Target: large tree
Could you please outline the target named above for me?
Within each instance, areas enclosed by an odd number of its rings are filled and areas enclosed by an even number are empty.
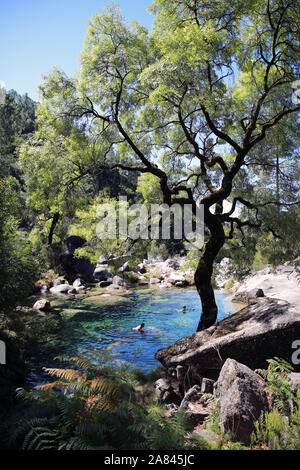
[[[151,6],[156,18],[152,34],[136,23],[128,26],[117,9],[109,7],[104,14],[94,16],[90,23],[81,60],[80,70],[76,78],[70,79],[56,70],[50,75],[42,87],[44,106],[51,114],[64,119],[68,116],[77,121],[88,123],[90,138],[101,144],[97,165],[107,170],[116,168],[150,174],[158,179],[164,202],[168,204],[190,204],[195,208],[200,203],[204,205],[205,221],[209,236],[203,247],[195,274],[195,281],[202,303],[202,312],[198,330],[211,326],[217,319],[217,307],[211,281],[214,261],[227,238],[232,238],[236,229],[243,231],[245,227],[260,227],[259,209],[260,203],[255,200],[247,200],[243,194],[233,197],[236,183],[240,175],[255,174],[255,154],[269,134],[279,125],[284,141],[285,121],[300,110],[300,105],[293,102],[291,84],[298,78],[299,64],[299,3],[292,0],[157,0]],[[247,219],[235,215],[237,206],[245,207],[255,215]],[[264,165],[274,161],[274,148],[271,141],[271,148],[264,157]],[[227,200],[231,200],[232,207],[228,210]],[[115,162],[110,164],[113,153]]]

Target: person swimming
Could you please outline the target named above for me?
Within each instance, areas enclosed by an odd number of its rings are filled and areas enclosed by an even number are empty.
[[[186,313],[187,312],[187,308],[185,305],[181,308],[183,309],[177,310],[177,312],[181,312]]]
[[[142,332],[144,331],[143,329],[145,325],[143,322],[142,324],[141,324],[138,326],[132,329],[134,330]]]

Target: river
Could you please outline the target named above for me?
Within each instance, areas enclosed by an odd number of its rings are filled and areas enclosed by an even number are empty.
[[[62,354],[72,357],[77,356],[87,359],[96,364],[109,363],[117,366],[125,362],[132,367],[138,367],[147,372],[160,363],[155,359],[154,355],[157,350],[169,346],[175,341],[196,331],[201,310],[199,297],[197,291],[193,289],[174,289],[166,290],[142,288],[122,297],[107,298],[93,291],[85,296],[74,296],[54,301],[55,307],[59,309],[64,319],[64,328],[62,332],[60,345],[55,352],[56,357]],[[41,367],[57,367],[52,356],[45,356],[42,350],[39,355],[33,358],[29,380],[31,384],[41,383]],[[216,300],[219,308],[218,321],[237,311],[237,306],[233,304],[225,291],[216,291]],[[133,327],[145,322],[144,332],[133,331]],[[187,313],[177,312],[183,305],[187,305]]]

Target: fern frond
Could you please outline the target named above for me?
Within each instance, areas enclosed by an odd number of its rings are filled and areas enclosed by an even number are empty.
[[[44,371],[51,376],[55,376],[59,378],[67,380],[71,382],[76,381],[74,380],[84,379],[82,371],[74,369],[65,369],[47,368],[43,368]]]
[[[117,384],[110,380],[103,377],[96,377],[89,382],[90,384],[90,389],[92,393],[96,394],[100,393],[101,394],[107,394],[111,396],[112,397],[118,397],[120,394],[120,388]]]
[[[55,382],[46,384],[43,385],[35,386],[35,389],[41,391],[45,391],[52,390],[60,383],[58,382]]]
[[[78,357],[73,357],[69,359],[69,360],[73,362],[81,368],[85,370],[94,370],[98,368],[93,364],[86,360]]]

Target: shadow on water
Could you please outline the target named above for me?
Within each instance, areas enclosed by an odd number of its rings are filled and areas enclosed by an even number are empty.
[[[129,294],[118,302],[111,304],[99,296],[75,298],[57,302],[56,308],[59,308],[64,320],[64,327],[61,332],[58,345],[53,357],[61,355],[84,357],[96,364],[100,363],[102,359],[111,363],[119,364],[121,360],[147,372],[160,363],[153,357],[157,350],[168,346],[178,339],[189,335],[196,331],[201,311],[199,297],[197,291],[191,289],[179,290],[141,290]],[[36,383],[47,379],[41,377],[41,367],[59,367],[58,363],[41,351],[38,357],[33,358],[33,365],[30,378],[30,383]],[[218,321],[237,311],[233,303],[228,300],[228,295],[221,291],[217,291],[216,298],[219,309]],[[132,329],[142,322],[146,325],[143,333]],[[179,312],[183,305],[187,305],[187,313]]]

